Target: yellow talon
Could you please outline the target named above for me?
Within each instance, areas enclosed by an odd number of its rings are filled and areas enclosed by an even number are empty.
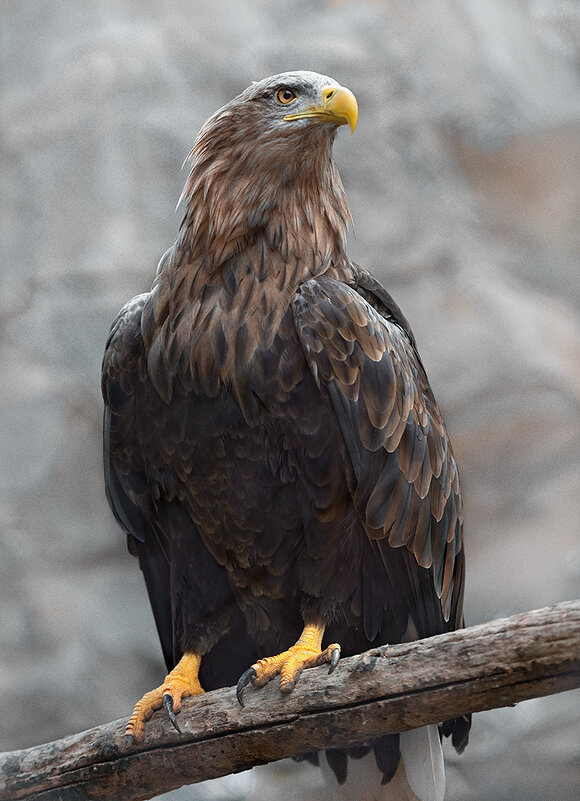
[[[322,652],[321,647],[325,626],[318,624],[306,624],[297,642],[287,650],[275,656],[263,658],[253,664],[251,670],[256,674],[252,676],[252,684],[257,687],[262,687],[276,675],[280,674],[280,690],[285,693],[290,692],[294,687],[303,669],[316,666],[325,663],[330,663],[330,673],[334,669],[340,655],[340,645],[336,643],[331,644]]]
[[[186,653],[171,672],[167,675],[162,685],[145,694],[136,705],[125,729],[125,737],[130,738],[131,742],[138,742],[143,739],[144,727],[145,723],[157,709],[165,706],[169,716],[175,726],[179,730],[174,714],[180,711],[182,698],[198,695],[204,692],[199,681],[199,672],[201,657],[192,653]]]

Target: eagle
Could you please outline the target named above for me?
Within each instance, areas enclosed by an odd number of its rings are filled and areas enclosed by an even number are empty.
[[[151,290],[129,300],[112,324],[102,364],[105,484],[108,501],[143,572],[168,672],[162,684],[139,700],[127,725],[126,738],[138,742],[153,711],[163,707],[177,729],[181,699],[238,682],[240,704],[248,684],[260,687],[278,675],[281,693],[291,692],[304,668],[327,663],[332,671],[341,655],[353,655],[379,645],[426,637],[462,627],[464,583],[463,513],[456,459],[408,322],[390,294],[372,274],[348,259],[345,234],[352,219],[331,149],[340,125],[356,128],[359,107],[353,93],[333,79],[310,71],[285,72],[256,82],[216,112],[202,127],[189,157],[192,166],[181,198],[185,211],[175,244],[161,257]],[[343,786],[354,758],[370,757],[378,788],[406,769],[408,783],[418,798],[443,798],[440,736],[448,735],[459,752],[467,743],[470,720],[459,718],[428,729],[422,739],[389,734],[358,749],[328,749],[326,769]]]

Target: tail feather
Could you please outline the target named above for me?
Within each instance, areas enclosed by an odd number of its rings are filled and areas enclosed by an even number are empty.
[[[358,759],[348,758],[345,783],[339,785],[334,772],[321,754],[320,766],[324,775],[329,797],[338,801],[443,801],[445,793],[445,776],[442,750],[437,725],[432,725],[400,734],[401,760],[391,780],[383,784],[383,771],[379,769],[375,755],[372,751],[362,758]]]
[[[443,801],[445,793],[445,774],[443,756],[438,728],[435,724],[405,732],[400,735],[400,745],[401,757],[409,785],[414,794],[422,801]]]

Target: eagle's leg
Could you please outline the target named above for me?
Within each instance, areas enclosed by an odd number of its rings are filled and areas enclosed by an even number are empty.
[[[340,645],[336,643],[331,644],[323,652],[321,648],[325,628],[324,624],[306,624],[298,641],[287,650],[277,655],[260,659],[254,664],[240,677],[237,687],[237,696],[239,703],[243,706],[243,692],[250,682],[257,687],[262,687],[276,675],[280,675],[280,690],[285,693],[290,692],[294,687],[303,669],[308,667],[312,667],[326,663],[330,664],[329,673],[334,670],[340,656]]]
[[[163,706],[176,729],[181,732],[174,714],[180,710],[182,698],[198,695],[204,692],[199,681],[199,670],[202,656],[192,653],[185,653],[173,670],[167,675],[162,685],[145,694],[136,705],[125,730],[125,736],[131,742],[138,742],[143,738],[144,725],[154,712]]]

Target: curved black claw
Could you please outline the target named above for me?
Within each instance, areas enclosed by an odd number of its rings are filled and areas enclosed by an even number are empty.
[[[244,707],[243,696],[244,691],[247,686],[255,679],[257,675],[256,670],[252,667],[250,667],[241,675],[238,681],[236,691],[237,700],[242,708]]]
[[[173,697],[167,693],[163,695],[163,705],[166,712],[170,720],[177,731],[178,731],[181,735],[182,731],[177,721],[175,714],[173,710]]]
[[[340,647],[333,649],[328,674],[331,674],[335,669],[338,663],[340,656],[341,652]]]

